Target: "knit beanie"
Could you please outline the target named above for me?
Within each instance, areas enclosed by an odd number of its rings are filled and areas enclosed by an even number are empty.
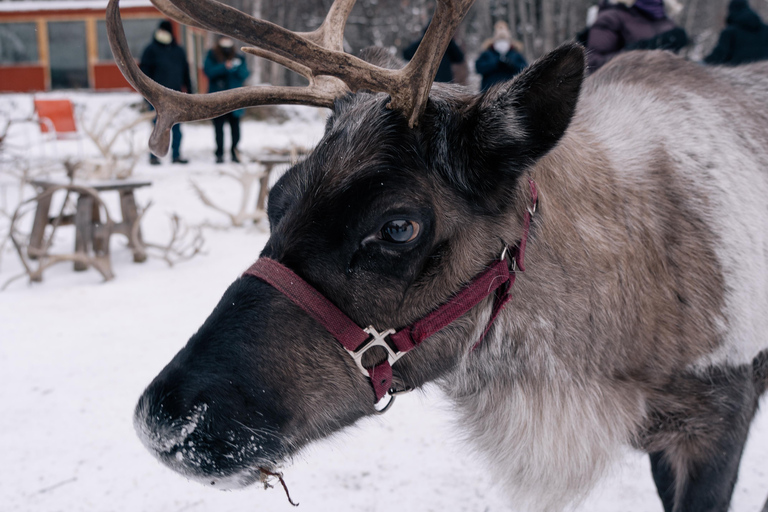
[[[653,19],[656,20],[662,19],[666,17],[663,0],[635,0],[634,7],[643,12]]]

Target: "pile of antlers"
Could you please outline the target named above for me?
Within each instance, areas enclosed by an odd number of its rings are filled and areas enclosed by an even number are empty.
[[[395,70],[375,66],[343,51],[343,32],[355,0],[335,0],[321,26],[314,31],[305,33],[293,32],[263,20],[255,18],[214,0],[152,0],[153,4],[167,16],[187,25],[226,35],[255,46],[244,51],[273,61],[306,77],[310,84],[304,87],[254,86],[207,94],[186,94],[168,89],[154,82],[141,72],[131,56],[122,26],[117,0],[110,0],[106,13],[109,41],[117,64],[126,78],[157,110],[157,123],[150,139],[150,149],[159,156],[168,152],[171,127],[176,123],[213,118],[244,107],[272,104],[300,104],[331,108],[335,99],[358,90],[389,93],[390,99],[389,108],[401,111],[412,127],[416,125],[425,108],[433,80],[441,60],[453,34],[475,0],[438,0],[434,17],[413,59],[403,69]]]

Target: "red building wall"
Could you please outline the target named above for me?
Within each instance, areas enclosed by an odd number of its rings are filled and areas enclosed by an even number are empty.
[[[99,60],[96,51],[95,20],[104,19],[106,11],[102,8],[62,9],[44,8],[26,10],[16,9],[4,11],[0,8],[0,23],[15,22],[31,22],[39,24],[38,39],[39,62],[7,65],[0,64],[0,92],[25,92],[46,91],[50,86],[50,68],[47,31],[45,27],[49,21],[86,21],[89,86],[96,90],[115,89],[130,89],[129,85],[114,63]],[[121,13],[124,19],[135,17],[164,19],[163,15],[152,5],[122,8]]]
[[[131,87],[116,65],[112,63],[98,63],[93,66],[93,75],[94,83],[92,84],[93,88],[97,90],[120,89],[129,88]]]
[[[0,66],[0,92],[29,92],[44,91],[46,88],[46,75],[44,65],[21,65],[19,66]]]

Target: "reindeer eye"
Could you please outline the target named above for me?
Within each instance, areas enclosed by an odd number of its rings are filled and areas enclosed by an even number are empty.
[[[406,243],[415,239],[419,232],[419,224],[409,220],[403,220],[400,219],[387,222],[381,229],[380,234],[380,238],[388,242],[399,243]]]

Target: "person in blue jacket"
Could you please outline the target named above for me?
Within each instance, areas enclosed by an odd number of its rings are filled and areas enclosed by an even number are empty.
[[[494,34],[492,38],[486,41],[483,45],[484,50],[479,56],[475,63],[476,71],[482,75],[481,91],[485,91],[493,84],[511,79],[526,67],[527,63],[522,54],[522,44],[514,40],[506,22],[498,20],[494,27]]]
[[[713,50],[703,61],[708,64],[739,65],[768,59],[768,26],[763,22],[755,11],[750,8],[746,0],[731,0],[728,8],[727,27],[721,32],[717,45]]]
[[[208,52],[204,64],[204,72],[209,80],[209,92],[216,92],[241,87],[250,74],[244,56],[235,51],[233,40],[227,37],[220,37],[212,49]],[[241,109],[213,119],[216,142],[216,163],[224,163],[224,126],[227,122],[230,126],[232,143],[231,152],[231,160],[236,163],[240,161],[237,148],[240,138],[240,119],[245,111]]]

